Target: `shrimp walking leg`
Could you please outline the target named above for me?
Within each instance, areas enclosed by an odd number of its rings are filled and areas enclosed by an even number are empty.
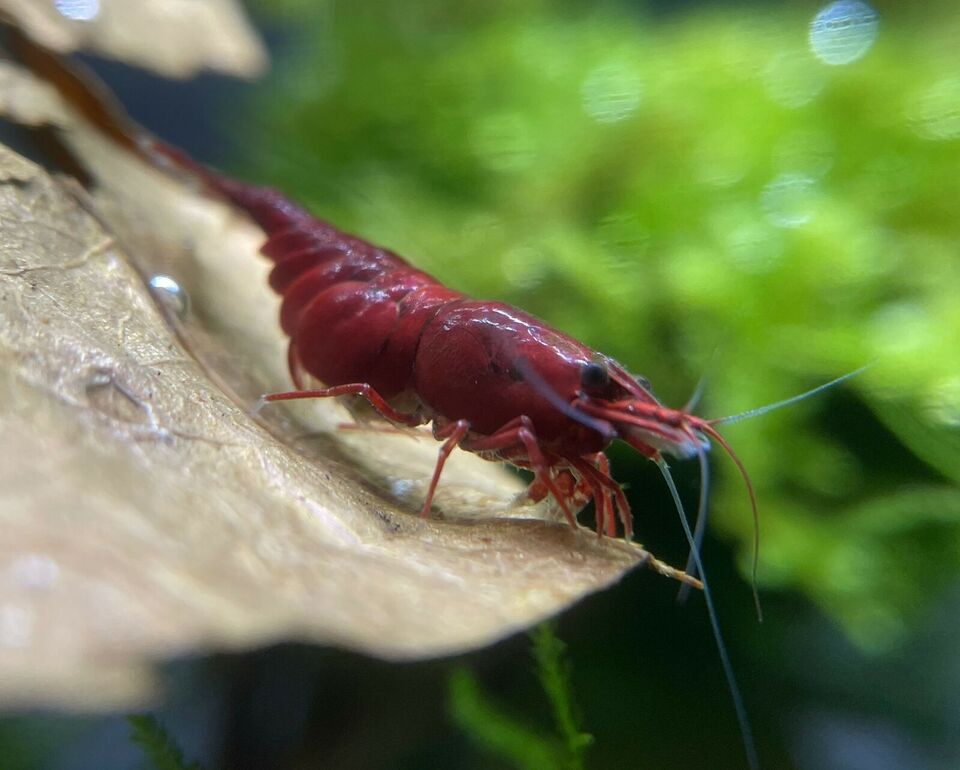
[[[597,536],[603,535],[605,531],[608,537],[617,537],[617,520],[613,510],[613,497],[608,486],[602,484],[595,488],[590,483],[589,477],[582,480],[588,487],[595,504],[597,520]],[[594,465],[603,476],[610,476],[610,461],[603,452],[598,452],[592,459]]]
[[[287,361],[288,359],[288,369],[295,388],[299,391],[306,390],[303,379],[302,370],[302,365],[299,359],[295,343],[291,340],[288,346]]]
[[[632,536],[632,515],[628,501],[619,484],[608,475],[597,468],[592,464],[580,458],[574,458],[569,461],[573,466],[583,477],[587,479],[599,489],[605,488],[614,496],[621,520],[624,526],[625,536],[629,540]]]
[[[605,486],[600,493],[603,497],[603,502],[604,506],[610,513],[610,518],[607,519],[607,537],[617,537],[617,523],[613,516],[613,497],[610,493],[610,488]],[[597,470],[605,476],[610,476],[610,461],[604,453],[600,452],[595,459]]]
[[[557,487],[550,473],[550,465],[541,449],[531,419],[525,415],[512,420],[491,435],[474,439],[467,439],[462,442],[463,449],[473,452],[483,452],[504,450],[520,446],[525,450],[529,466],[534,472],[537,480],[546,487],[560,506],[569,524],[576,529],[578,525],[575,517],[567,503],[567,499]]]
[[[466,420],[459,420],[435,431],[435,438],[439,439],[446,438],[439,451],[438,458],[421,514],[421,518],[428,518],[433,498],[445,463],[451,452],[463,439],[469,430],[470,426]]]
[[[353,383],[340,385],[324,389],[302,390],[268,394],[262,397],[263,401],[270,402],[292,400],[336,397],[347,395],[359,395],[366,399],[377,412],[387,419],[395,423],[416,427],[422,423],[422,419],[416,415],[406,414],[391,407],[383,397],[367,383]]]

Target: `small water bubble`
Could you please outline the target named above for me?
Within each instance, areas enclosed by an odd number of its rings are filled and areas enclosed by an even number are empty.
[[[915,131],[921,138],[933,140],[948,140],[960,137],[960,78],[953,77],[941,80],[919,94],[915,99],[908,112],[908,117]]]
[[[812,21],[809,34],[810,47],[815,56],[825,63],[831,65],[842,65],[851,63],[863,57],[872,46],[876,39],[878,31],[878,15],[870,6],[859,0],[839,0],[822,9]]]
[[[390,482],[390,489],[392,496],[398,500],[405,501],[413,499],[417,496],[418,488],[417,484],[407,479],[396,479]]]
[[[769,222],[777,227],[788,228],[797,228],[812,221],[816,194],[815,181],[807,175],[796,173],[784,173],[768,183],[761,193],[760,200],[761,206]]]
[[[148,284],[158,300],[173,311],[180,320],[184,320],[189,310],[189,296],[180,284],[171,276],[163,274],[156,274],[149,279]]]
[[[76,21],[92,21],[99,15],[100,9],[100,0],[54,0],[54,6],[59,13],[66,18]]]
[[[629,62],[608,62],[597,67],[586,76],[582,86],[582,101],[585,112],[596,121],[602,123],[612,123],[624,120],[635,113],[641,101],[643,84],[640,75]]]
[[[85,392],[89,405],[103,415],[113,420],[132,425],[149,425],[153,423],[152,411],[147,402],[135,391],[121,382],[113,369],[105,367],[94,367],[86,377]]]

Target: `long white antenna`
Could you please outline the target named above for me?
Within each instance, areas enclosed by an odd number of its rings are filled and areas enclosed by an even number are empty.
[[[700,469],[700,488],[697,514],[694,527],[694,546],[698,554],[702,552],[703,539],[706,529],[708,517],[710,477],[709,464],[705,451],[701,449],[697,452]],[[693,578],[697,576],[697,566],[691,549],[684,571]],[[688,598],[690,591],[690,585],[682,584],[678,592],[677,601],[683,603]]]
[[[818,394],[858,375],[873,365],[868,364],[803,393],[784,400],[736,414],[725,417],[707,420],[710,425],[723,425],[735,423],[750,418],[762,415],[793,404]]]
[[[659,455],[655,460],[664,477],[679,515],[684,532],[691,550],[691,554],[701,579],[708,615],[713,631],[721,662],[733,702],[743,741],[748,764],[750,770],[759,770],[760,766],[747,714],[722,637],[716,613],[700,556],[686,517],[680,497],[665,460]]]

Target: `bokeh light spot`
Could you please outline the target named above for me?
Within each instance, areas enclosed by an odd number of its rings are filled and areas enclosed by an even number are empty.
[[[960,376],[952,376],[934,385],[927,399],[926,411],[932,422],[948,428],[960,428]]]
[[[62,16],[75,21],[92,21],[99,15],[100,9],[100,0],[55,0],[54,4],[56,9]]]
[[[859,0],[840,0],[823,8],[812,21],[809,36],[810,47],[815,56],[825,63],[832,65],[842,65],[852,63],[866,54],[876,40],[878,29],[878,17],[873,8]]]
[[[889,303],[875,312],[870,320],[870,337],[877,355],[892,355],[915,354],[925,349],[929,348],[936,335],[928,312],[920,303],[909,301]]]
[[[807,175],[798,173],[786,173],[777,177],[764,188],[760,197],[761,207],[770,223],[778,227],[787,228],[796,228],[808,223],[813,217],[815,197],[815,181]]]
[[[589,116],[600,123],[613,123],[626,119],[635,113],[641,101],[642,95],[642,82],[639,74],[628,62],[615,62],[601,65],[588,74],[583,83],[582,90],[582,100],[584,109]]]
[[[922,138],[934,140],[948,140],[960,137],[960,78],[953,77],[942,80],[920,93],[910,108],[908,117],[916,133]]]

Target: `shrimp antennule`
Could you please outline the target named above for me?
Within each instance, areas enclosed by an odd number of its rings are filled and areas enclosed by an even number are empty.
[[[717,442],[736,465],[745,483],[750,498],[754,527],[751,585],[758,621],[762,623],[763,617],[762,608],[758,591],[758,564],[760,541],[759,516],[758,505],[755,491],[752,482],[744,464],[724,437],[709,423],[704,422],[697,427]]]
[[[696,419],[694,425],[695,430],[704,432],[719,444],[735,463],[745,482],[750,499],[754,524],[754,532],[751,583],[758,620],[762,622],[762,609],[758,593],[758,564],[760,539],[758,506],[755,491],[745,466],[724,437],[717,431],[715,426],[731,424],[762,415],[794,404],[819,394],[854,377],[869,368],[871,363],[857,369],[795,396],[770,404],[725,417],[704,420]],[[705,521],[706,511],[703,490],[707,485],[706,457],[700,452],[702,484],[700,503],[695,528],[694,546],[699,550],[705,526],[701,526],[701,521]],[[696,569],[696,562],[692,552],[688,558],[687,570]],[[682,600],[689,593],[681,588],[677,598]],[[689,411],[689,406],[683,411]]]

